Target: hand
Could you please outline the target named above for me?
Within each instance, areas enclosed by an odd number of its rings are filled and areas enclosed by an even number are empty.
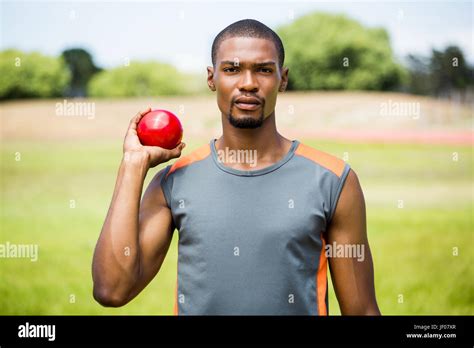
[[[127,153],[138,152],[146,156],[148,160],[148,164],[150,168],[166,162],[173,158],[181,157],[181,152],[186,145],[182,142],[173,149],[169,150],[156,146],[145,146],[141,144],[137,134],[137,126],[142,117],[146,114],[151,111],[150,107],[145,110],[138,113],[131,120],[124,140],[123,149],[124,156]]]

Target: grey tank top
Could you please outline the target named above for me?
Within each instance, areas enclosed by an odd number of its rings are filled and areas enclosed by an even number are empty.
[[[294,140],[290,150],[284,158],[269,167],[252,171],[241,171],[225,166],[216,150],[215,139],[165,168],[161,186],[179,235],[177,287],[175,302],[175,314],[184,315],[328,315],[327,286],[327,259],[325,253],[326,233],[350,167],[342,160]]]

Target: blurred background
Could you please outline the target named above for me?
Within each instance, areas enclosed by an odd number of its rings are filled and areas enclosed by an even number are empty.
[[[227,25],[244,18],[257,19],[274,29],[283,39],[290,74],[289,91],[279,95],[276,113],[278,129],[284,135],[347,160],[359,176],[366,197],[369,239],[374,260],[377,298],[382,314],[474,314],[473,225],[473,122],[474,88],[473,3],[469,1],[270,2],[266,1],[130,2],[46,2],[0,1],[0,199],[0,314],[172,314],[176,280],[177,232],[160,273],[138,297],[122,309],[104,309],[92,299],[91,261],[93,252],[112,194],[121,157],[122,141],[130,118],[147,107],[170,109],[180,117],[184,127],[185,155],[221,133],[221,121],[214,94],[207,90],[206,75],[213,38]],[[37,260],[5,253],[13,245],[30,245],[38,247]],[[330,315],[340,313],[330,284]],[[146,185],[160,167],[148,172]]]

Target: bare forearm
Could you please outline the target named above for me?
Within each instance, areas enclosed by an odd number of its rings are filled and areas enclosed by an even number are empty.
[[[101,232],[94,255],[93,266],[94,291],[116,292],[119,297],[124,297],[139,277],[140,267],[139,235],[138,230],[138,215],[141,195],[143,187],[143,182],[148,169],[148,159],[144,153],[124,153],[124,158],[121,163],[110,207]]]
[[[375,293],[373,263],[369,246],[366,242],[364,245],[366,251],[363,262],[353,258],[330,259],[330,263],[332,280],[340,307],[342,315],[380,315]]]

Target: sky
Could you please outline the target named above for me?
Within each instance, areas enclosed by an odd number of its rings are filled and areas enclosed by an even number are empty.
[[[290,23],[300,16],[316,11],[346,15],[369,27],[383,27],[388,31],[392,47],[397,58],[401,59],[409,53],[428,55],[432,48],[441,49],[452,43],[460,46],[470,63],[474,64],[473,33],[473,1],[420,1],[276,1],[253,0],[227,1],[79,1],[16,1],[0,0],[0,49],[15,48],[25,51],[39,51],[48,55],[58,55],[66,48],[83,47],[93,55],[95,64],[106,69],[122,65],[131,60],[158,60],[170,63],[187,72],[204,72],[206,66],[210,64],[210,52],[212,41],[219,31],[231,23],[244,18],[257,19],[275,30],[278,26]]]

